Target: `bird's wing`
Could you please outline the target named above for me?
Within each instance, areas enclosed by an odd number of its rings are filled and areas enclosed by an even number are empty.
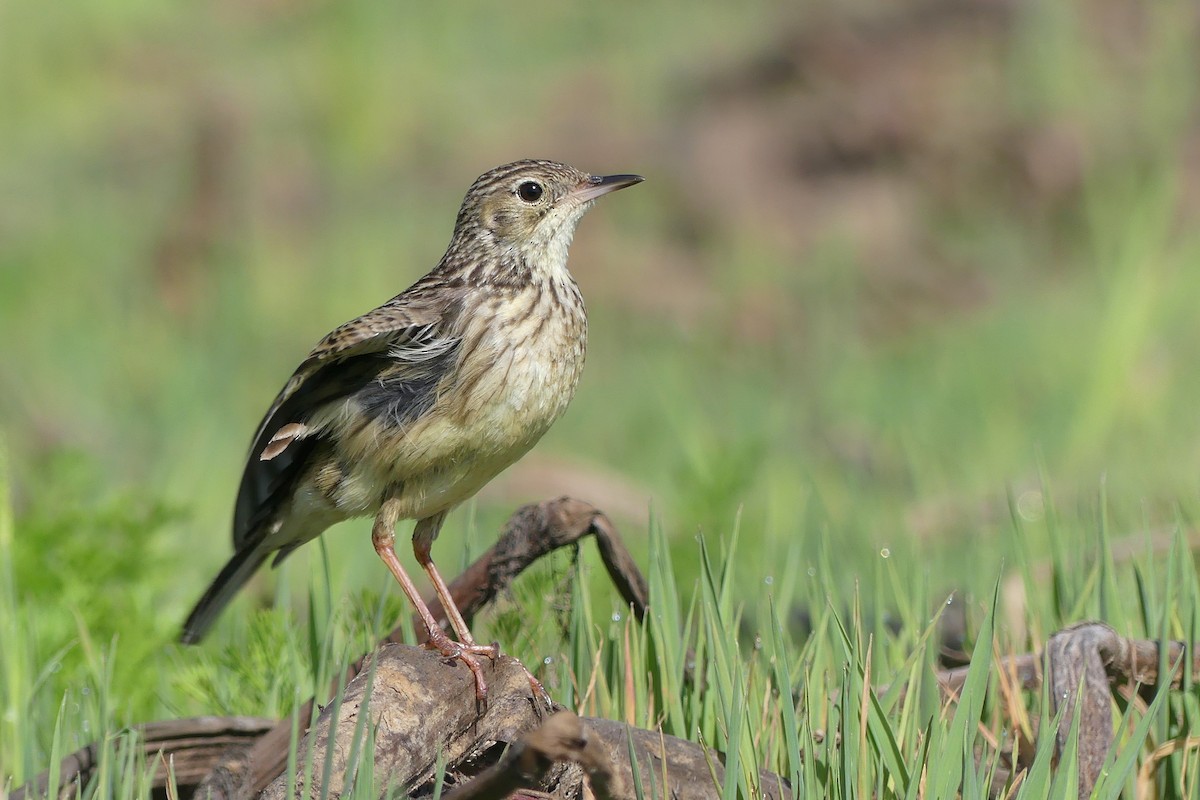
[[[295,371],[260,423],[246,463],[235,508],[233,534],[235,548],[243,549],[282,503],[288,502],[321,436],[307,429],[306,422],[328,405],[355,396],[367,414],[389,414],[401,424],[417,415],[435,395],[437,384],[456,359],[458,341],[449,331],[448,321],[456,315],[435,299],[424,302],[402,296],[340,327],[326,336]]]

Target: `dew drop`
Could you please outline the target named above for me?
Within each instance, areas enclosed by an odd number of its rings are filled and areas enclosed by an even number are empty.
[[[890,552],[890,548],[884,546],[880,551],[881,557],[885,559],[889,558],[891,554]]]
[[[618,613],[614,612],[611,618],[613,622],[619,622],[621,621],[621,617],[620,613]]]
[[[1016,502],[1017,512],[1025,521],[1036,522],[1044,518],[1045,504],[1041,490],[1027,490],[1019,495]]]

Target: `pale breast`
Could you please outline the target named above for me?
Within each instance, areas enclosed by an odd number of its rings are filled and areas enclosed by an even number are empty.
[[[534,288],[528,288],[513,296],[493,299],[468,324],[464,337],[463,355],[450,411],[451,418],[474,438],[481,449],[503,451],[510,447],[527,448],[562,414],[574,394],[581,373],[586,349],[586,318],[576,286],[572,283],[555,282]]]
[[[458,505],[529,450],[565,410],[576,389],[586,352],[586,318],[579,292],[573,283],[524,289],[510,296],[489,298],[464,322],[459,362],[440,384],[437,401],[425,416],[400,430],[375,423],[359,430],[343,450],[351,467],[337,490],[337,505],[346,509],[369,506],[386,486],[399,487],[407,516],[419,518]]]

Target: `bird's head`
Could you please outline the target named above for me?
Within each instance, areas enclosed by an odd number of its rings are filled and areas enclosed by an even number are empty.
[[[578,221],[599,196],[643,181],[639,175],[593,176],[561,163],[541,160],[522,160],[496,168],[479,177],[468,191],[458,217],[455,235],[460,244],[484,248],[494,253],[516,258],[527,266],[552,269],[565,268],[566,254]]]

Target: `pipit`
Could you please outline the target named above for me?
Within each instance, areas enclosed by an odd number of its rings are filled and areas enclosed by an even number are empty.
[[[430,645],[447,657],[459,657],[473,673],[478,698],[487,696],[478,657],[496,658],[498,647],[477,645],[429,554],[447,513],[526,453],[564,411],[575,391],[585,356],[587,322],[583,300],[567,266],[568,249],[578,221],[598,197],[644,180],[638,175],[592,176],[553,161],[522,160],[496,168],[478,178],[465,195],[448,249],[436,267],[400,295],[327,334],[295,371],[258,426],[242,477],[233,520],[234,553],[188,617],[180,640],[189,644],[202,638],[224,606],[272,553],[274,565],[334,524],[350,518],[373,515],[372,544],[424,621]],[[413,547],[416,559],[428,575],[458,639],[455,643],[439,626],[394,552],[394,527],[400,519],[414,519]]]

